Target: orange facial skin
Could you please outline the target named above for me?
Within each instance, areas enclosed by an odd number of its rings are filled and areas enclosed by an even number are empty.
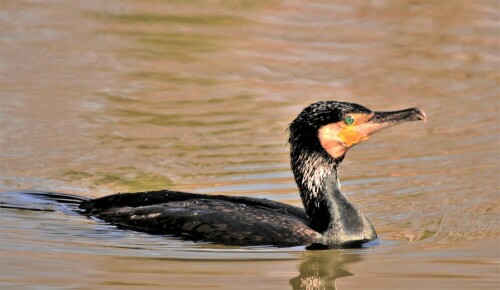
[[[348,114],[355,119],[353,124],[348,125],[343,120],[335,123],[331,123],[320,128],[318,134],[319,139],[322,146],[332,157],[336,158],[344,155],[347,149],[363,141],[368,139],[370,135],[379,130],[384,125],[375,123],[370,123],[369,120],[373,117],[373,113],[370,114]]]

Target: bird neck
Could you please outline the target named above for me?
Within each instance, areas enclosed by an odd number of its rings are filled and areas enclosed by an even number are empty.
[[[297,182],[302,200],[310,221],[310,227],[316,231],[322,234],[325,243],[343,245],[362,241],[373,240],[376,236],[375,230],[371,224],[351,202],[347,198],[342,192],[339,180],[337,174],[337,169],[343,157],[338,159],[334,159],[322,152],[312,152],[303,151],[296,155],[292,154],[292,166],[296,182]]]

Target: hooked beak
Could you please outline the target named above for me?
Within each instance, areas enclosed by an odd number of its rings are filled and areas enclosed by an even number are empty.
[[[356,130],[358,134],[360,134],[363,140],[368,138],[371,135],[383,129],[391,127],[398,124],[406,122],[424,120],[422,121],[426,122],[426,114],[421,110],[417,108],[410,108],[403,110],[398,111],[380,112],[374,112],[371,118],[366,122],[357,126]]]

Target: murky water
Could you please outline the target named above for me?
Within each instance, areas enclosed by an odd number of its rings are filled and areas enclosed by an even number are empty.
[[[296,205],[301,204],[288,164],[285,127],[303,107],[318,100],[329,99],[357,102],[375,110],[391,110],[417,106],[428,114],[428,123],[408,123],[380,134],[351,150],[339,170],[344,190],[373,223],[380,239],[362,249],[306,251],[301,247],[288,249],[228,247],[182,241],[119,229],[78,215],[67,209],[45,205],[38,211],[1,209],[0,268],[1,288],[43,288],[280,289],[499,289],[499,155],[500,5],[498,1],[162,1],[69,1],[3,0],[1,11],[1,141],[0,186],[3,202],[19,202],[39,206],[40,201],[21,198],[16,191],[32,189],[71,193],[95,197],[111,193],[165,188],[197,192],[264,197]]]

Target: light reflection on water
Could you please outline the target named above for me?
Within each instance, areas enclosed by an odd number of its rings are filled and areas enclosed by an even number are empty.
[[[165,188],[197,192],[264,197],[296,205],[301,204],[288,164],[285,127],[305,105],[324,98],[356,102],[379,111],[418,106],[428,114],[428,123],[411,123],[380,134],[351,150],[339,170],[344,191],[376,226],[380,241],[361,249],[308,252],[301,248],[234,248],[184,241],[123,230],[76,215],[69,210],[55,206],[56,211],[26,211],[1,209],[1,287],[30,286],[123,288],[128,287],[249,289],[418,288],[497,288],[498,284],[498,169],[498,84],[499,76],[498,3],[494,1],[379,1],[364,2],[280,1],[90,1],[4,1],[0,15],[2,44],[1,67],[2,80],[0,190],[11,191],[31,189],[70,193],[93,197],[120,191],[139,191]],[[35,206],[36,202],[3,195],[2,200]]]

